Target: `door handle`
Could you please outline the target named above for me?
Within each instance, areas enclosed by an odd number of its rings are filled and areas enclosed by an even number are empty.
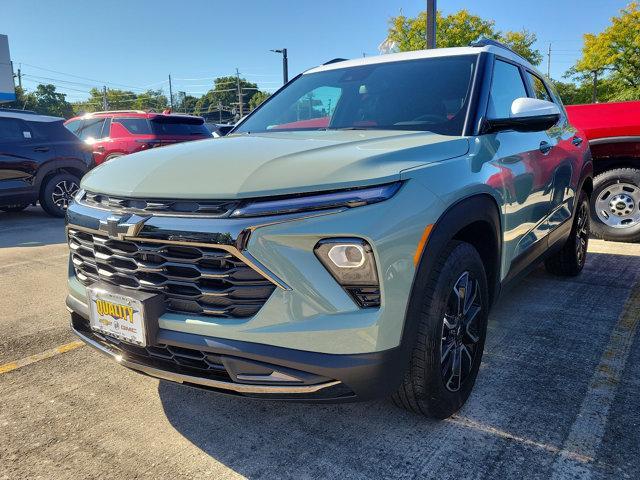
[[[572,140],[572,144],[575,146],[579,146],[582,144],[583,140],[581,137],[575,136],[574,136]]]
[[[99,152],[103,152],[105,149],[105,147],[103,146],[99,146],[95,147],[95,150]]]
[[[539,150],[544,154],[548,154],[552,148],[552,145],[549,143],[545,141],[542,141],[539,146]]]
[[[50,149],[50,147],[47,147],[43,146],[41,147],[34,147],[33,151],[34,150],[36,152],[48,152]]]

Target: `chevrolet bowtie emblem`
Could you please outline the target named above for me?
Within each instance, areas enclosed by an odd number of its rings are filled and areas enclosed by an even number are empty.
[[[122,240],[126,237],[134,237],[138,235],[145,223],[150,217],[145,217],[132,214],[128,214],[124,215],[111,215],[105,219],[101,219],[100,222],[99,230],[105,232],[110,238]]]

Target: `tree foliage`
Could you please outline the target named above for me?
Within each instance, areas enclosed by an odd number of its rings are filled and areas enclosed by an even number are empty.
[[[112,110],[125,110],[132,109],[161,111],[168,107],[168,100],[161,90],[149,90],[145,92],[137,94],[131,91],[115,89],[106,89],[106,97],[107,109]],[[94,87],[89,93],[89,98],[85,101],[77,102],[73,105],[76,114],[104,110],[103,99],[103,91]]]
[[[634,1],[620,11],[620,15],[611,19],[611,25],[599,34],[585,34],[582,55],[576,64],[569,70],[568,75],[585,85],[591,82],[595,73],[601,80],[598,85],[598,100],[630,100],[640,98],[640,4]]]
[[[217,77],[214,81],[213,88],[200,98],[196,103],[195,113],[199,115],[212,112],[217,112],[220,108],[227,110],[234,108],[238,108],[239,100],[238,102],[237,78],[234,76]],[[240,87],[242,92],[243,108],[243,112],[247,113],[249,104],[258,91],[257,84],[250,82],[243,78],[240,78]]]
[[[443,15],[438,11],[436,19],[437,29],[436,44],[437,48],[467,46],[483,37],[501,41],[535,65],[541,64],[542,54],[532,46],[537,39],[535,34],[526,30],[504,32],[497,30],[493,20],[486,20],[464,9],[450,15]],[[420,12],[417,17],[408,17],[401,15],[389,19],[388,41],[394,42],[398,51],[406,51],[417,50],[426,48],[426,32],[427,16],[426,12]]]
[[[31,110],[41,114],[68,118],[73,115],[73,107],[70,103],[66,101],[66,95],[56,91],[56,87],[51,84],[39,84],[33,92],[27,92],[20,87],[16,87],[16,101],[10,103],[6,105],[9,108]]]
[[[249,106],[250,110],[252,110],[256,108],[267,99],[271,96],[271,94],[267,92],[261,91],[257,91],[251,98],[249,102]]]

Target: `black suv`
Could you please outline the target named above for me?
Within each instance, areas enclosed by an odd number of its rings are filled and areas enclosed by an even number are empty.
[[[39,115],[32,112],[4,109],[0,109],[0,210],[7,212],[20,211],[37,201],[48,214],[60,217],[64,216],[68,204],[79,187],[79,179],[93,166],[93,159],[89,148],[80,140],[63,126],[63,118]]]

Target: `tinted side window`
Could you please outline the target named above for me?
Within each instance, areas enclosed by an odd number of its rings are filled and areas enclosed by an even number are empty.
[[[73,120],[75,121],[68,122],[65,126],[66,128],[72,132],[72,133],[77,134],[82,122],[82,120]]]
[[[488,118],[508,118],[510,114],[512,102],[516,99],[528,96],[525,86],[518,67],[514,65],[500,60],[496,60],[494,68],[487,113]]]
[[[151,134],[151,128],[147,119],[143,118],[114,118],[112,122],[121,124],[129,133],[134,134],[143,135],[141,134],[147,135]]]
[[[548,101],[553,101],[548,92],[543,81],[535,75],[529,72],[527,72],[532,86],[534,90],[536,98]]]
[[[33,134],[33,139],[40,141],[78,141],[76,136],[65,127],[62,120],[58,121],[50,122],[44,122],[28,121],[26,122]]]
[[[0,118],[0,142],[21,142],[31,138],[31,132],[23,122],[17,119],[7,118]]]
[[[95,139],[101,138],[101,134],[103,125],[105,118],[99,118],[91,119],[91,118],[85,120],[82,126],[78,129],[77,134],[82,140],[86,140],[90,138]]]

